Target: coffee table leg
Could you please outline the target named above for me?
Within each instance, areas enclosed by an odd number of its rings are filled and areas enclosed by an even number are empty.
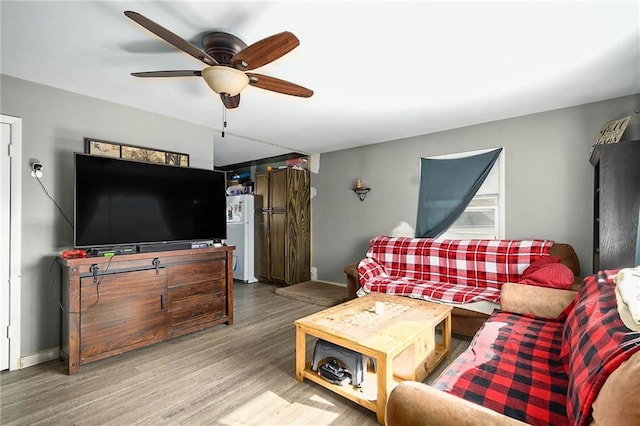
[[[391,385],[393,381],[392,372],[393,372],[392,365],[392,359],[386,356],[386,354],[379,354],[376,358],[377,389],[376,412],[378,423],[384,426],[385,422],[385,409],[388,396],[391,390]]]
[[[448,317],[444,320],[443,331],[443,341],[446,351],[446,357],[449,358],[451,354],[451,314],[449,313]]]
[[[306,351],[306,337],[305,332],[301,330],[300,326],[296,325],[296,379],[302,382],[303,380],[303,372],[305,367]]]

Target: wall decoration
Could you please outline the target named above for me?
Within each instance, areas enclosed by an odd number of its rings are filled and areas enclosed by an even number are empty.
[[[615,143],[619,142],[629,122],[631,117],[628,116],[621,119],[611,121],[605,124],[600,131],[598,137],[596,138],[595,145]]]
[[[130,145],[107,141],[89,138],[85,138],[85,152],[89,154],[147,162],[157,163],[187,167],[189,166],[189,156],[188,154],[165,151]]]

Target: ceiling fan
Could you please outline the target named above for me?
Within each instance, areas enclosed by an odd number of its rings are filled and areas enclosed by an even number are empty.
[[[176,70],[141,72],[130,73],[136,77],[202,77],[214,92],[218,93],[226,109],[237,108],[240,102],[240,92],[248,85],[283,94],[307,98],[313,96],[313,91],[307,88],[287,81],[257,73],[248,72],[274,61],[292,50],[299,45],[299,41],[295,35],[287,31],[270,36],[248,46],[239,38],[229,33],[217,31],[205,34],[202,41],[203,49],[200,49],[179,36],[137,12],[125,11],[127,17],[175,47],[208,65],[203,70]]]

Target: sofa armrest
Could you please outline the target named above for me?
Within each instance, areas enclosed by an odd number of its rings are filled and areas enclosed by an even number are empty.
[[[358,268],[357,270],[358,262],[345,266],[343,271],[346,275],[347,290],[349,299],[353,299],[357,298],[356,293],[360,286],[358,274]]]
[[[550,250],[550,255],[560,258],[561,262],[562,263],[571,269],[575,276],[580,276],[580,266],[578,258],[576,253],[572,246],[568,244],[564,243],[554,243]]]
[[[576,291],[513,283],[504,283],[501,289],[501,297],[500,302],[501,310],[519,314],[530,314],[538,317],[552,319],[557,318],[562,312],[576,297]]]
[[[397,385],[391,393],[387,402],[385,413],[385,422],[388,426],[411,425],[449,425],[464,426],[487,425],[524,425],[524,423],[458,397],[438,390],[422,383],[410,381],[404,381]]]

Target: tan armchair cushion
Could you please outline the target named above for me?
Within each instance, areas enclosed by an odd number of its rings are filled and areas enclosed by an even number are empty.
[[[405,426],[450,425],[455,426],[498,425],[524,425],[524,423],[458,397],[438,390],[422,383],[406,381],[400,383],[392,392],[387,402],[385,414],[385,422],[387,426]]]
[[[623,363],[613,372],[609,376],[600,391],[592,406],[593,425],[603,426],[640,425],[640,352],[637,352]]]

